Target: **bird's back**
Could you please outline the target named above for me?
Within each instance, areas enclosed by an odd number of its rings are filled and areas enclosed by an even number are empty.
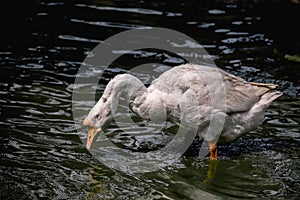
[[[185,64],[173,68],[165,72],[158,78],[152,82],[148,89],[149,95],[153,92],[161,94],[161,102],[165,102],[167,108],[169,103],[172,102],[169,108],[172,121],[179,122],[182,118],[182,103],[180,99],[189,99],[185,106],[197,107],[198,111],[193,111],[190,113],[186,113],[191,119],[198,114],[198,118],[203,126],[199,125],[198,133],[208,141],[218,140],[219,136],[214,133],[204,136],[209,124],[212,115],[225,117],[225,122],[219,142],[224,143],[230,142],[238,138],[248,132],[254,129],[263,122],[265,111],[270,105],[272,101],[282,95],[282,93],[274,90],[278,85],[248,82],[240,78],[230,74],[218,68],[189,64]],[[179,100],[176,106],[172,105],[175,101],[171,99],[175,97]],[[220,92],[224,95],[219,95]]]
[[[198,103],[202,105],[211,105],[211,97],[215,95],[213,94],[221,91],[224,92],[224,107],[227,113],[244,112],[249,110],[260,100],[263,95],[269,92],[278,86],[273,84],[268,84],[248,82],[240,78],[228,73],[221,69],[214,67],[203,66],[190,64],[184,64],[173,68],[165,72],[155,80],[154,80],[149,88],[149,92],[156,90],[161,90],[162,92],[171,93],[177,92],[183,94],[188,90],[192,90],[198,98]],[[274,94],[271,99],[272,101],[282,94],[277,92],[274,98]]]

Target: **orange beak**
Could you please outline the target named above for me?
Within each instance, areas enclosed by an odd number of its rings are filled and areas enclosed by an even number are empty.
[[[89,151],[94,141],[96,135],[100,132],[101,132],[101,129],[98,128],[93,125],[92,124],[86,117],[83,122],[84,127],[85,126],[86,126],[90,127],[88,129],[88,139],[86,145],[86,147]]]

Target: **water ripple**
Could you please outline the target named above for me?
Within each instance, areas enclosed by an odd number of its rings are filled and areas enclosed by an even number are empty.
[[[68,40],[74,41],[87,42],[95,43],[99,43],[103,42],[101,40],[91,39],[81,37],[69,35],[59,35],[58,37],[59,39]]]
[[[107,27],[115,28],[130,29],[136,28],[139,29],[151,29],[151,27],[150,26],[146,26],[134,24],[129,24],[113,22],[109,22],[93,21],[89,21],[78,19],[72,19],[70,20],[71,22],[87,24],[91,25]]]
[[[116,7],[100,6],[91,5],[81,4],[76,4],[76,6],[81,7],[86,7],[95,9],[99,10],[112,11],[123,12],[134,13],[150,15],[162,15],[163,13],[164,12],[149,9],[139,8],[120,8]]]

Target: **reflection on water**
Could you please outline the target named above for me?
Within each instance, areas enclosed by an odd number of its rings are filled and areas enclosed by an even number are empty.
[[[79,2],[37,1],[32,12],[22,12],[17,15],[21,20],[25,31],[15,32],[2,44],[0,51],[0,125],[0,181],[0,199],[54,199],[97,199],[206,199],[229,198],[272,198],[277,199],[297,197],[299,193],[299,147],[300,137],[299,62],[289,56],[298,53],[299,40],[289,43],[288,35],[271,34],[270,30],[275,30],[268,18],[264,14],[262,5],[254,4],[249,5],[233,1],[218,4],[214,1],[200,3],[193,2],[173,3],[148,1],[136,3],[132,2],[98,1]],[[201,142],[196,140],[183,158],[174,164],[159,171],[143,174],[133,175],[122,173],[111,169],[93,159],[80,140],[72,116],[72,89],[76,73],[82,61],[97,44],[116,33],[133,28],[148,28],[152,26],[158,26],[175,29],[192,37],[205,47],[217,64],[225,70],[249,81],[265,82],[279,84],[285,95],[272,104],[266,115],[266,122],[256,130],[232,143],[220,147],[220,161],[216,164],[210,164],[208,159],[199,160],[196,156]],[[167,52],[156,52],[152,50],[139,50],[120,58],[107,69],[98,86],[98,97],[102,93],[107,82],[114,76],[140,64],[149,63],[160,63],[172,66],[180,64],[183,60]],[[112,123],[106,134],[116,143],[139,150],[161,144],[177,130],[171,127],[168,131],[158,133],[154,136],[136,139],[122,134],[116,125]],[[191,50],[198,47],[187,40],[183,45]],[[82,110],[88,112],[89,104],[80,104]],[[98,71],[84,75],[92,78]],[[157,71],[167,69],[157,64]],[[148,78],[142,74],[135,74],[142,79]],[[291,4],[292,10],[299,9]],[[89,83],[82,87],[92,87]],[[285,3],[280,9],[285,9]]]

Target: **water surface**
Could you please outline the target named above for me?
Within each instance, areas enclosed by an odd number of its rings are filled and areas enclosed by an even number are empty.
[[[0,131],[1,159],[0,166],[0,199],[180,199],[239,198],[282,199],[299,197],[300,115],[300,90],[299,73],[300,65],[295,54],[299,53],[299,35],[294,36],[294,26],[287,23],[296,19],[297,14],[285,15],[281,18],[275,14],[279,6],[283,12],[299,13],[299,5],[284,3],[272,6],[266,3],[260,4],[230,1],[223,3],[216,1],[193,2],[145,1],[136,2],[102,1],[32,1],[33,9],[16,14],[13,20],[23,30],[7,34],[3,39],[0,52]],[[198,159],[196,155],[201,142],[196,140],[184,156],[173,165],[151,173],[132,175],[111,169],[94,159],[81,142],[77,131],[72,116],[72,89],[76,74],[83,60],[97,44],[116,33],[134,28],[148,28],[154,26],[169,28],[185,33],[203,45],[219,67],[246,80],[278,84],[284,95],[274,102],[267,111],[265,123],[257,129],[228,145],[220,146],[220,159],[217,165],[214,178],[208,175],[210,164],[208,158]],[[157,68],[161,65],[175,66],[186,61],[170,53],[144,49],[121,57],[109,67],[99,83],[97,96],[101,95],[108,81],[116,75],[144,63],[157,63]],[[133,138],[123,134],[113,123],[106,133],[116,142],[128,147],[139,149],[141,144],[132,143]],[[174,134],[176,128],[155,135],[146,146],[160,145],[167,136]],[[280,22],[277,26],[264,11],[267,7]],[[279,27],[285,28],[285,34],[276,34]],[[194,45],[187,41],[185,45],[193,51]],[[81,108],[87,112],[90,105],[83,104]],[[94,74],[85,74],[91,78]],[[143,79],[143,74],[136,75]]]

